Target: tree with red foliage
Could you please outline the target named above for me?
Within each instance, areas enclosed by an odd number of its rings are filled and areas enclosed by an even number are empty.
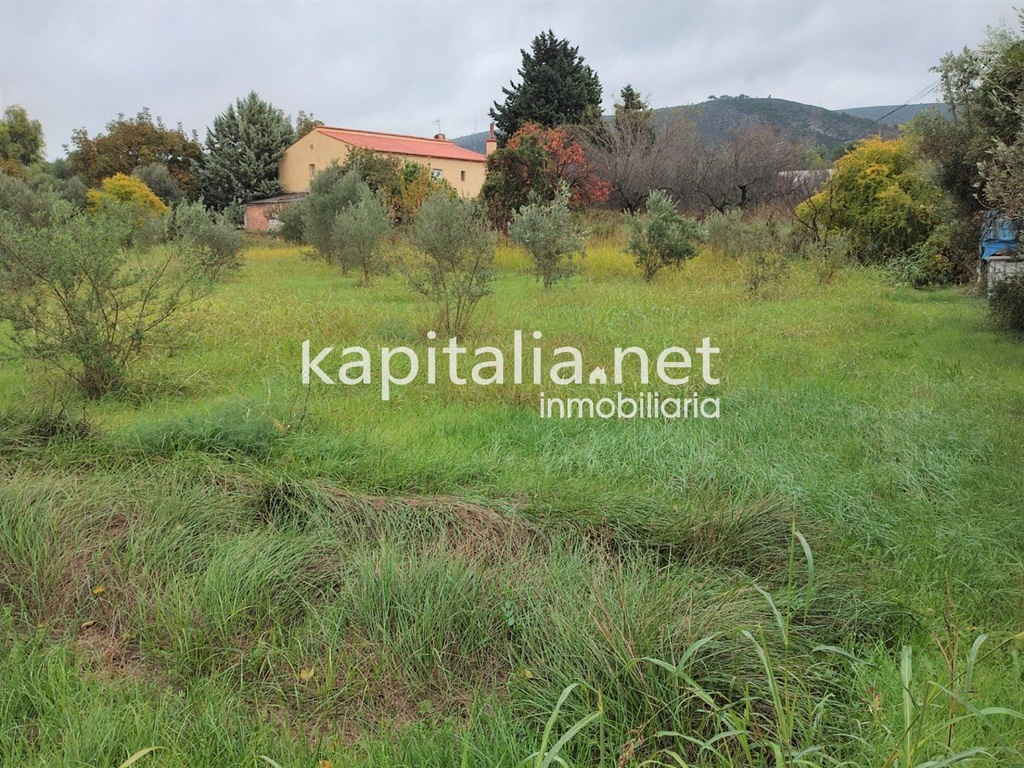
[[[545,128],[535,123],[527,123],[510,137],[505,147],[494,152],[487,160],[487,177],[480,194],[489,219],[493,225],[502,230],[506,230],[513,213],[527,203],[553,200],[560,184],[564,183],[570,191],[569,206],[577,210],[606,201],[611,191],[609,184],[598,176],[582,143],[577,140],[569,128]]]

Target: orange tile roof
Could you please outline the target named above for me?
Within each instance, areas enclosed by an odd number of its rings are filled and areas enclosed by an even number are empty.
[[[323,135],[342,141],[353,146],[378,152],[443,159],[461,160],[475,162],[486,162],[486,157],[479,153],[460,147],[445,139],[433,139],[402,135],[320,126],[315,129]]]

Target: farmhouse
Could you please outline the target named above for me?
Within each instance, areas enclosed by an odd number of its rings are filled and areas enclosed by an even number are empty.
[[[246,206],[245,229],[261,231],[277,228],[277,216],[283,204],[308,194],[311,181],[315,174],[334,163],[342,164],[353,147],[396,157],[402,162],[411,161],[429,167],[434,177],[448,181],[461,196],[477,197],[484,182],[486,156],[458,146],[441,134],[428,138],[351,129],[319,126],[288,147],[280,161],[278,173],[284,195],[270,199],[253,201]],[[497,147],[493,135],[487,142],[487,155]]]
[[[413,161],[429,167],[435,177],[445,179],[463,196],[476,197],[483,183],[486,157],[478,153],[459,147],[440,134],[431,139],[411,136],[320,126],[288,147],[279,164],[279,179],[285,193],[308,192],[311,179],[316,173],[334,162],[343,163],[351,148],[355,147],[397,157],[400,161]]]

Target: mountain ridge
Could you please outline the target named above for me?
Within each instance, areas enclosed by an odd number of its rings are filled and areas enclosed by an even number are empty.
[[[852,142],[872,135],[895,136],[899,125],[925,109],[935,107],[944,110],[944,104],[924,104],[860,107],[832,110],[783,99],[739,96],[716,98],[697,104],[658,108],[652,111],[659,122],[675,117],[684,117],[693,121],[701,138],[712,143],[721,142],[731,131],[759,124],[772,125],[790,139],[814,147],[822,147],[833,153]],[[451,139],[455,144],[483,154],[488,133],[484,131]]]

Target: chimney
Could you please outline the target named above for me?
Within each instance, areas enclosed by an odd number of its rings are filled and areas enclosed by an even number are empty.
[[[437,133],[434,137],[435,140],[444,141],[446,141],[446,137],[445,134],[441,133]]]
[[[494,122],[490,123],[489,136],[485,144],[485,156],[490,156],[497,148],[497,139],[496,141]]]

